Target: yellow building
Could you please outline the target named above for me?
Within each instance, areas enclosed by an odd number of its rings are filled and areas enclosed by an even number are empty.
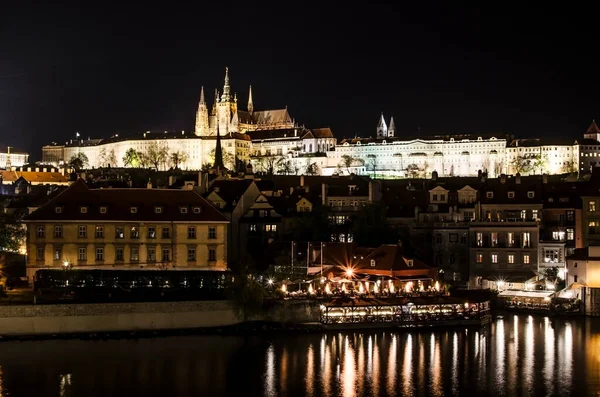
[[[228,219],[194,190],[152,189],[89,189],[81,179],[45,205],[27,216],[27,275],[31,281],[36,270],[46,268],[60,268],[65,267],[97,269],[107,268],[114,269],[139,268],[221,270],[227,270],[227,237]]]

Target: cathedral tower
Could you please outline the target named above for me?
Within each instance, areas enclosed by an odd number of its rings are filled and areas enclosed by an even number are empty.
[[[387,137],[388,133],[388,130],[387,125],[384,118],[383,112],[382,111],[378,126],[377,127],[377,137]]]
[[[220,100],[217,105],[218,134],[226,135],[230,132],[231,111],[234,104],[232,101],[230,93],[230,87],[229,80],[228,69],[226,66],[226,71],[223,90]]]
[[[202,86],[201,90],[201,94],[198,108],[196,118],[195,131],[195,135],[200,136],[204,136],[209,135],[209,128],[208,109],[205,101],[204,90]]]
[[[395,135],[395,124],[393,116],[392,115],[390,122],[390,124],[388,130],[387,136],[390,137],[394,137]]]

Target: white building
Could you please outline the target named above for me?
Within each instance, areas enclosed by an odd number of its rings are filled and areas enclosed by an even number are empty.
[[[4,149],[3,147],[0,151],[0,168],[9,169],[12,167],[19,167],[28,164],[28,160],[29,154],[19,151],[14,151],[12,147],[7,147]]]

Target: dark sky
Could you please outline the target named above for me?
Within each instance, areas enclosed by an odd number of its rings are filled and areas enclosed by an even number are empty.
[[[564,2],[554,8],[547,2],[526,9],[525,3],[487,2],[484,8],[463,7],[460,2],[437,3],[424,1],[392,6],[358,2],[358,7],[312,8],[303,3],[282,2],[261,6],[251,4],[218,8],[149,5],[75,8],[68,6],[5,8],[0,12],[0,142],[23,148],[39,159],[42,145],[52,141],[63,142],[79,131],[83,137],[155,130],[192,130],[200,89],[203,84],[211,101],[214,88],[222,89],[225,65],[229,67],[232,87],[245,109],[249,83],[253,86],[255,110],[288,106],[291,115],[309,128],[330,126],[338,137],[373,135],[380,112],[395,118],[398,135],[452,133],[503,132],[522,137],[580,137],[594,117],[600,117],[600,70],[596,55],[600,35],[595,10],[567,8]]]

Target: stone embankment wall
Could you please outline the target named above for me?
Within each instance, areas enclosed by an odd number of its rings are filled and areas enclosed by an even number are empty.
[[[582,301],[584,309],[584,314],[587,316],[600,316],[600,288],[588,287],[583,287],[581,292],[582,294]]]
[[[0,336],[16,336],[83,333],[124,332],[172,330],[227,326],[241,323],[229,301],[188,301],[183,302],[112,303],[97,304],[25,305],[0,307]],[[278,301],[265,303],[265,315],[253,320],[263,320],[300,323],[318,321],[319,306],[316,302],[302,301]]]

